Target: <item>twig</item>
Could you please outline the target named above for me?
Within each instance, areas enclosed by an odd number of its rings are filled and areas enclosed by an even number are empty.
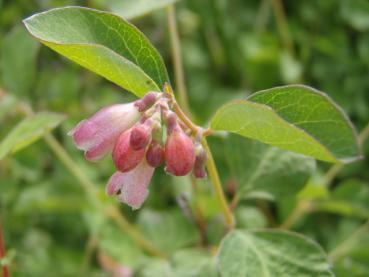
[[[299,202],[296,207],[293,211],[279,227],[281,229],[289,229],[306,213],[312,210],[312,203],[309,201],[307,200],[303,200]]]
[[[187,92],[184,73],[183,68],[183,64],[181,54],[180,40],[179,39],[177,23],[176,21],[175,8],[173,4],[167,6],[166,10],[168,25],[171,44],[171,49],[174,68],[175,80],[176,85],[176,89],[178,92],[178,99],[180,104],[186,113],[190,114]]]
[[[279,32],[282,39],[284,45],[289,53],[292,57],[295,57],[295,51],[292,39],[290,33],[284,10],[282,2],[282,0],[270,0],[272,4],[273,8],[274,15],[276,20],[278,32]]]
[[[85,250],[82,262],[81,271],[81,276],[88,276],[88,271],[91,263],[92,255],[94,251],[96,248],[98,240],[97,239],[95,236],[96,235],[91,234],[88,239],[85,248]]]
[[[203,146],[208,156],[207,167],[210,179],[219,202],[227,223],[229,229],[233,229],[235,225],[234,218],[226,199],[223,190],[215,163],[210,149],[207,143],[206,138],[203,138],[202,143]]]

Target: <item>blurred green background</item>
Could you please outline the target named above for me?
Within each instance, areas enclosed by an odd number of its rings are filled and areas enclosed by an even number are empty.
[[[275,4],[282,2],[265,0],[182,0],[175,3],[187,86],[192,113],[196,122],[205,125],[218,106],[231,99],[244,97],[255,91],[285,84],[302,83],[315,87],[329,94],[347,113],[359,131],[369,123],[369,0],[335,0],[283,1],[284,16]],[[189,178],[172,178],[157,169],[150,187],[150,195],[143,209],[134,212],[104,195],[104,186],[114,170],[110,157],[95,165],[85,161],[81,152],[76,150],[66,133],[81,120],[88,117],[102,107],[113,103],[131,101],[134,97],[113,84],[67,60],[34,40],[24,29],[21,20],[37,12],[68,5],[78,5],[112,11],[128,19],[146,34],[162,55],[172,78],[173,72],[165,9],[150,9],[149,1],[117,0],[64,1],[60,0],[0,0],[0,141],[24,116],[28,104],[36,111],[45,110],[63,113],[68,117],[53,133],[81,170],[100,191],[98,202],[116,205],[129,220],[134,223],[153,244],[166,253],[173,254],[168,267],[173,267],[173,273],[181,266],[191,268],[191,258],[200,245],[211,253],[224,232],[224,224],[210,186],[205,180],[197,183],[195,195]],[[30,146],[0,161],[0,217],[7,255],[1,262],[9,264],[13,276],[127,276],[134,271],[136,276],[162,276],[163,261],[153,259],[133,242],[120,225],[108,218],[86,194],[79,182],[41,139]],[[235,210],[238,226],[246,228],[275,227],[282,223],[298,202],[308,201],[313,206],[289,228],[309,236],[319,242],[327,252],[337,247],[369,217],[369,163],[367,158],[342,168],[329,183],[329,187],[324,184],[330,165],[319,163],[316,168],[313,160],[233,136],[226,137],[219,136],[210,139],[226,193],[231,200],[236,186],[245,187],[249,192]],[[365,230],[365,234],[334,261],[334,270],[338,276],[369,276],[369,230]],[[193,210],[199,211],[207,225],[200,232]],[[211,276],[205,271],[191,275],[174,274],[173,276]],[[252,174],[265,163],[265,174]],[[368,153],[368,142],[363,147],[366,158]],[[276,186],[283,187],[283,191],[274,192]],[[172,1],[157,1],[165,4]]]

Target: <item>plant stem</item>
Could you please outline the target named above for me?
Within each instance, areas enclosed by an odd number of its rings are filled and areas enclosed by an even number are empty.
[[[296,207],[293,211],[279,227],[280,229],[284,229],[288,230],[289,229],[307,212],[312,210],[312,203],[308,200],[301,200],[303,201],[299,201]]]
[[[91,234],[88,239],[85,247],[85,251],[83,257],[81,269],[81,276],[88,276],[88,272],[90,267],[92,257],[95,250],[97,246],[97,242],[98,242],[97,238],[95,235]]]
[[[332,262],[336,262],[344,256],[347,252],[351,250],[354,245],[355,247],[355,245],[360,237],[368,233],[369,229],[369,220],[365,223],[355,231],[352,235],[342,242],[339,246],[332,250],[329,254],[332,260]]]
[[[79,168],[78,166],[54,137],[50,134],[46,134],[44,137],[46,142],[67,169],[75,176],[89,196],[93,203],[100,206],[103,206],[103,203],[99,200],[96,187],[86,176]],[[118,208],[113,206],[109,206],[108,208],[102,207],[107,215],[112,219],[139,245],[151,255],[161,257],[163,258],[167,256],[160,251],[156,249],[153,245],[142,236],[136,227],[131,224],[120,212]]]
[[[3,237],[3,231],[2,224],[0,221],[0,260],[6,257],[5,245]],[[7,264],[4,264],[2,267],[3,277],[9,277],[9,269]]]
[[[208,145],[206,140],[206,136],[203,136],[202,144],[208,156],[207,167],[212,184],[220,204],[226,220],[229,229],[233,229],[235,225],[233,215],[227,202],[222,187],[218,174],[218,172],[210,149]],[[177,115],[191,130],[195,135],[201,128],[192,122],[186,115],[176,101],[173,95],[173,92],[169,84],[164,84],[164,92],[168,94],[171,98],[172,102],[172,109]],[[209,135],[210,135],[212,131],[208,130],[203,131]]]
[[[254,30],[255,30],[255,33],[262,33],[265,31],[270,15],[270,1],[268,0],[262,0],[259,7],[258,14],[256,18]]]
[[[273,10],[277,25],[278,32],[279,32],[282,39],[284,45],[291,56],[291,57],[295,57],[295,51],[292,39],[290,34],[289,29],[284,10],[282,2],[282,0],[271,0],[272,6],[273,6]]]
[[[207,167],[210,179],[219,202],[227,223],[229,229],[233,229],[235,224],[233,215],[228,204],[222,188],[217,169],[210,149],[207,143],[206,138],[203,138],[202,143],[203,146],[208,156]]]
[[[176,21],[175,8],[173,3],[166,8],[166,12],[168,24],[170,38],[171,44],[171,49],[174,68],[175,79],[176,85],[176,89],[178,92],[178,99],[180,104],[183,108],[186,113],[190,114],[187,92],[183,68],[183,64],[181,54],[180,40],[179,39],[177,23]]]

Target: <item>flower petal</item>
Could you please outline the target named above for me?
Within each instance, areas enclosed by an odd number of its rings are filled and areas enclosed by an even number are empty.
[[[134,209],[140,208],[143,203],[146,199],[148,195],[148,187],[150,183],[154,170],[154,168],[148,165],[144,158],[141,163],[135,168],[131,171],[124,174],[123,184],[121,188],[121,193],[119,197],[119,200],[129,205]]]
[[[154,170],[154,168],[148,165],[145,159],[144,158],[140,164],[137,167],[130,171],[125,173],[120,172],[116,172],[110,179],[107,186],[106,191],[107,195],[114,195],[120,190],[121,192],[119,196],[120,201],[129,205],[134,209],[140,208],[143,203],[146,199],[148,195],[148,187],[152,177]]]
[[[138,121],[140,114],[137,107],[132,103],[125,104],[119,104],[110,106],[102,109],[90,118],[82,121],[68,134],[73,137],[76,147],[82,150],[86,151],[86,159],[94,161],[100,159],[107,153],[113,149],[116,140],[120,134],[132,126]]]

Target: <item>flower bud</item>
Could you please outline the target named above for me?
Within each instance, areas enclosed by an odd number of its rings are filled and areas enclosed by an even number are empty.
[[[127,131],[120,135],[114,147],[112,155],[114,163],[117,169],[122,172],[126,172],[131,170],[137,166],[145,155],[145,147],[137,151],[132,148],[130,144],[131,129],[127,130]]]
[[[200,179],[208,177],[206,172],[205,167],[207,160],[207,155],[205,151],[201,145],[199,145],[196,150],[196,155],[195,162],[193,170],[193,173],[194,177]]]
[[[157,99],[158,95],[158,93],[154,92],[149,92],[141,99],[136,101],[135,104],[139,111],[142,112],[148,109],[148,108],[154,104]]]
[[[162,146],[156,141],[153,141],[150,145],[146,153],[146,159],[148,164],[153,167],[159,167],[164,161],[164,150]]]
[[[130,139],[130,146],[136,151],[144,148],[148,145],[151,139],[151,134],[153,122],[149,119],[143,124],[139,124],[132,128]]]
[[[183,176],[188,174],[193,168],[195,161],[195,150],[194,145],[190,137],[189,137],[178,127],[168,134],[167,140],[165,146],[165,157],[167,168],[166,166],[166,171],[176,176]]]

